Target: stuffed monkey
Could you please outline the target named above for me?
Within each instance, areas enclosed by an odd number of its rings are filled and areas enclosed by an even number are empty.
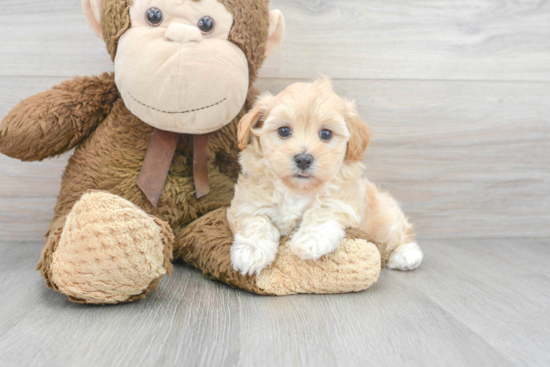
[[[104,40],[115,66],[115,72],[95,77],[78,77],[23,101],[4,118],[0,127],[0,152],[23,161],[39,161],[76,148],[63,175],[61,190],[38,266],[48,285],[75,302],[101,304],[128,302],[145,297],[172,268],[172,258],[180,258],[217,280],[260,294],[322,293],[364,290],[377,280],[381,266],[380,251],[358,231],[350,231],[339,251],[317,262],[301,262],[287,250],[283,238],[279,257],[273,265],[257,276],[243,276],[232,269],[229,251],[233,238],[227,222],[225,209],[230,203],[238,173],[237,123],[254,102],[257,92],[253,85],[263,61],[278,48],[284,36],[284,18],[278,10],[268,11],[268,0],[83,0],[84,13],[92,30]]]

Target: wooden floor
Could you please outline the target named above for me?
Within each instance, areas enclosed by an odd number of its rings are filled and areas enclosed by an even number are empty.
[[[96,307],[72,304],[46,286],[35,267],[59,192],[61,175],[70,154],[41,162],[25,163],[0,155],[0,367],[45,366],[190,366],[550,366],[550,114],[550,0],[429,0],[271,0],[271,7],[281,9],[287,21],[287,37],[282,47],[265,65],[256,84],[259,89],[276,93],[291,83],[326,75],[333,79],[336,92],[356,100],[360,114],[372,127],[374,137],[365,159],[369,177],[396,196],[415,225],[427,258],[420,268],[410,273],[384,271],[378,283],[364,293],[326,296],[259,297],[206,279],[199,272],[180,264],[149,299],[122,306]],[[77,75],[96,75],[114,68],[103,43],[87,28],[79,0],[1,0],[3,19],[0,23],[0,119],[21,100]]]
[[[45,288],[43,280],[34,269],[42,243],[0,243],[0,287],[3,296],[0,305],[0,363],[3,367],[20,366],[266,366],[500,366],[550,366],[550,270],[541,260],[550,257],[550,240],[505,241],[501,240],[423,240],[426,261],[414,272],[383,271],[380,282],[361,294],[272,297],[256,296],[207,279],[199,272],[184,265],[176,266],[173,276],[164,280],[159,290],[146,299],[131,304],[103,307],[72,304],[53,290]]]

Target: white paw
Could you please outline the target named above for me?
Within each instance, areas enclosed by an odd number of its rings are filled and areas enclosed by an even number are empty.
[[[301,227],[292,237],[289,244],[291,251],[302,260],[316,260],[327,254],[334,252],[345,237],[345,230],[335,221],[331,220],[319,226],[311,226]]]
[[[239,234],[237,234],[230,250],[232,263],[235,270],[240,272],[244,275],[257,275],[274,261],[276,257],[279,243],[266,239],[260,240],[247,238]]]
[[[421,263],[423,258],[423,254],[420,248],[417,243],[413,242],[401,245],[394,250],[391,254],[386,265],[389,269],[404,270],[413,270],[417,268]]]

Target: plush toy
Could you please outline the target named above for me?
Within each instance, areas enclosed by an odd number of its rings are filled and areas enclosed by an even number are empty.
[[[364,290],[377,280],[383,261],[378,248],[357,231],[350,231],[338,251],[316,262],[302,262],[289,252],[283,238],[277,262],[257,276],[244,276],[232,269],[229,250],[233,239],[226,218],[226,208],[230,203],[239,169],[236,126],[239,120],[251,106],[257,94],[253,83],[264,60],[278,48],[284,36],[284,20],[279,10],[269,11],[268,0],[83,0],[84,11],[90,26],[105,42],[115,66],[115,72],[95,77],[78,77],[23,101],[4,118],[0,127],[0,152],[23,161],[35,161],[58,155],[76,148],[63,175],[62,187],[38,267],[49,286],[76,302],[102,304],[126,302],[145,297],[172,268],[172,258],[180,258],[213,278],[258,294],[281,295],[306,292],[322,293]]]

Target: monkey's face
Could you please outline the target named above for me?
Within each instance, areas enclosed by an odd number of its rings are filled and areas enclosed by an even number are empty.
[[[227,124],[240,112],[245,102],[249,85],[248,65],[246,55],[228,39],[234,18],[218,0],[134,0],[130,8],[131,27],[120,37],[115,62],[115,81],[127,108],[144,122],[159,129],[181,133],[202,134],[218,130]]]
[[[82,0],[85,16],[92,30],[106,41],[108,49],[115,63],[115,80],[125,104],[132,113],[146,123],[163,130],[193,134],[203,134],[218,130],[233,120],[244,106],[248,92],[250,78],[254,77],[265,56],[269,57],[282,43],[285,26],[283,16],[277,9],[269,12],[268,1],[246,0]]]

